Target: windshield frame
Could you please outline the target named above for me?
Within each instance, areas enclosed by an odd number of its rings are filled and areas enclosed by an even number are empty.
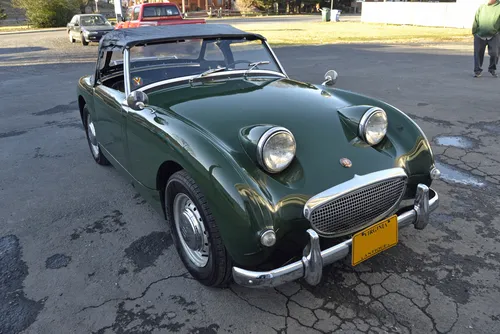
[[[266,70],[254,69],[250,72],[254,75],[259,75],[276,76],[285,78],[289,78],[282,65],[272,49],[265,39],[256,37],[248,40],[259,40],[264,48],[269,53],[269,57],[274,61],[277,66],[277,71],[273,70]],[[128,47],[123,50],[123,64],[124,84],[125,96],[128,96],[131,92],[131,57],[130,48]],[[179,77],[162,80],[137,88],[136,90],[143,91],[159,86],[176,82],[188,81],[198,76],[199,74],[187,75]],[[204,78],[222,76],[226,76],[229,74],[244,77],[248,74],[248,69],[236,69],[228,71],[224,71],[207,74]],[[202,47],[199,58],[204,57],[206,49]],[[228,40],[236,38],[233,36],[231,37],[224,37],[218,39],[222,40]],[[202,38],[204,44],[208,40],[217,39],[217,38]],[[184,40],[185,39],[179,38],[171,42]],[[137,44],[139,47],[141,44]]]

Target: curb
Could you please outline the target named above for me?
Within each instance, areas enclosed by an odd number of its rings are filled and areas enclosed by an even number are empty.
[[[51,32],[62,31],[66,30],[66,27],[62,28],[55,28],[37,29],[33,29],[35,30],[29,29],[13,31],[1,32],[0,30],[0,35],[19,34],[37,33],[40,32]]]

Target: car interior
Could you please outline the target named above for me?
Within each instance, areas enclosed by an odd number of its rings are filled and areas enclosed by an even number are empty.
[[[138,50],[131,58],[130,70],[131,82],[131,91],[150,84],[180,77],[195,75],[211,69],[232,66],[239,69],[248,68],[249,60],[239,60],[234,63],[234,54],[230,44],[235,40],[202,40],[198,44],[189,42],[183,45],[183,43],[150,44],[146,46],[136,46]],[[102,66],[98,74],[98,79],[101,84],[121,92],[125,91],[123,68],[123,61],[121,52],[114,52],[110,50],[103,54],[100,62]]]

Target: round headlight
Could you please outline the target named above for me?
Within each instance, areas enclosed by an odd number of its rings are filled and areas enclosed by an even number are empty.
[[[296,150],[296,145],[294,137],[290,131],[281,127],[274,127],[265,132],[259,140],[257,147],[258,148],[257,157],[260,164],[265,170],[271,173],[276,173],[282,171],[288,167],[294,158]]]
[[[359,135],[364,141],[370,145],[375,145],[381,142],[385,135],[386,135],[388,123],[387,118],[385,111],[379,108],[371,108],[365,113],[361,119],[359,126]]]

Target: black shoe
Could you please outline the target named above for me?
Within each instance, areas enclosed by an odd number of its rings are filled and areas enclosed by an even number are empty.
[[[474,77],[476,77],[476,78],[481,76],[482,72],[478,71],[480,72],[475,72]]]
[[[489,72],[493,77],[497,78],[498,76],[495,70],[490,70]]]

